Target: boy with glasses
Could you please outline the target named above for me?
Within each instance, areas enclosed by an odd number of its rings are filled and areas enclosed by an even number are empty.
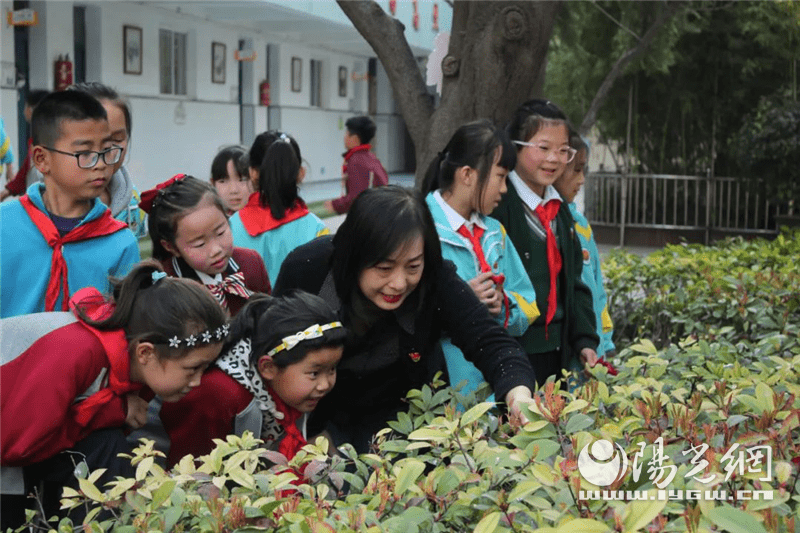
[[[32,116],[33,163],[44,177],[44,182],[32,184],[20,199],[0,206],[0,246],[2,283],[0,287],[0,318],[38,312],[67,310],[67,300],[76,290],[89,286],[108,291],[108,276],[123,277],[140,258],[137,241],[125,223],[114,220],[108,209],[98,198],[111,177],[113,166],[121,156],[122,149],[112,144],[106,111],[94,97],[77,91],[68,90],[49,94],[37,105]]]

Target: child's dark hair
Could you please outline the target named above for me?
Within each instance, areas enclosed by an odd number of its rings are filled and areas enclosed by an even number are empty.
[[[255,367],[259,359],[280,344],[283,338],[299,333],[316,324],[320,326],[341,320],[335,310],[320,297],[300,290],[291,292],[280,298],[259,294],[251,297],[248,302],[239,312],[231,325],[231,331],[223,353],[232,347],[242,339],[249,338],[251,342],[251,363]],[[278,368],[283,368],[303,360],[309,351],[328,346],[343,346],[347,335],[347,331],[343,326],[324,330],[321,337],[301,341],[294,348],[280,351],[271,358]]]
[[[213,160],[211,166],[211,177],[210,179],[212,183],[224,179],[228,177],[227,167],[228,161],[233,161],[235,170],[241,175],[239,163],[241,158],[247,154],[246,148],[239,145],[235,145],[222,148],[217,154]],[[246,172],[243,176],[247,177]]]
[[[261,168],[261,164],[268,149],[278,138],[280,138],[281,132],[274,130],[271,130],[261,133],[256,137],[251,146],[248,153],[248,157],[249,167],[257,171]]]
[[[299,147],[296,141],[289,135],[282,133],[275,142],[270,145],[264,157],[259,170],[259,201],[262,206],[269,206],[272,216],[276,219],[282,219],[285,215],[286,210],[290,208],[299,197],[298,192],[298,177],[300,172],[302,160]]]
[[[374,266],[392,256],[395,252],[418,236],[422,237],[424,249],[424,266],[420,286],[424,292],[432,288],[442,262],[441,248],[435,224],[420,191],[395,185],[388,185],[366,190],[356,197],[343,223],[333,238],[334,250],[332,261],[332,272],[338,296],[346,307],[350,305],[352,296],[357,289],[359,277],[363,270]]]
[[[115,306],[111,314],[99,320],[90,319],[79,302],[76,309],[82,320],[101,330],[123,329],[129,344],[133,348],[135,342],[150,342],[159,347],[157,353],[161,359],[179,359],[192,347],[183,342],[177,347],[171,347],[170,338],[182,339],[206,331],[216,331],[227,322],[227,314],[207,289],[195,281],[183,278],[163,277],[154,280],[153,273],[162,273],[161,265],[151,260],[142,262],[135,266],[124,279],[111,279],[113,289],[111,299]],[[202,345],[200,340],[196,346]]]
[[[126,124],[126,130],[129,138],[131,136],[132,126],[132,119],[129,105],[126,99],[122,98],[116,90],[108,86],[98,82],[84,82],[73,85],[72,89],[86,93],[94,97],[102,103],[103,100],[107,100],[121,110],[124,116]]]
[[[354,134],[357,135],[362,145],[370,142],[373,138],[376,132],[376,125],[372,119],[368,116],[357,116],[349,119],[345,122],[345,126],[350,134]]]
[[[497,158],[497,164],[510,172],[516,166],[516,152],[505,131],[497,127],[490,120],[479,120],[463,125],[456,130],[445,148],[441,151],[428,168],[423,185],[423,192],[427,193],[440,189],[448,190],[452,187],[457,169],[464,166],[468,166],[478,171],[477,200],[480,204],[493,164]]]
[[[569,146],[579,152],[582,150],[586,151],[588,157],[589,152],[589,148],[587,143],[581,135],[574,129],[570,129],[569,134]]]
[[[163,240],[169,243],[175,242],[177,228],[180,219],[196,209],[203,202],[209,202],[218,208],[227,217],[225,205],[215,188],[208,182],[202,181],[192,176],[185,176],[170,185],[158,191],[148,213],[148,229],[152,244],[152,253],[154,258],[164,260],[171,257],[170,252],[166,250],[161,242]]]
[[[107,120],[107,114],[101,103],[94,97],[86,93],[74,90],[66,90],[48,93],[33,110],[31,124],[33,145],[46,146],[53,146],[62,134],[61,125],[64,120],[76,121],[95,120]]]
[[[29,91],[25,98],[25,104],[32,108],[34,108],[40,103],[42,99],[50,93],[50,91],[42,89],[34,89]]]
[[[512,141],[521,141],[526,142],[530,139],[546,124],[564,124],[569,130],[570,126],[566,116],[560,108],[548,100],[540,99],[533,99],[525,102],[519,106],[507,128],[509,136]],[[518,150],[522,149],[525,146],[517,146]]]

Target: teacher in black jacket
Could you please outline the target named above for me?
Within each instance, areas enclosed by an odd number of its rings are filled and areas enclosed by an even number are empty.
[[[294,289],[301,289],[320,296],[338,310],[349,332],[334,389],[322,399],[310,419],[309,434],[326,429],[336,445],[350,441],[359,452],[367,452],[372,436],[407,407],[402,401],[408,391],[429,382],[436,371],[446,369],[437,343],[444,333],[483,374],[499,399],[503,399],[517,413],[520,403],[530,399],[536,383],[532,367],[524,351],[493,318],[468,285],[458,277],[454,264],[442,259],[440,244],[433,220],[421,196],[417,192],[394,185],[367,190],[357,197],[347,217],[335,236],[318,238],[294,250],[284,262],[274,288],[274,295],[281,296]]]

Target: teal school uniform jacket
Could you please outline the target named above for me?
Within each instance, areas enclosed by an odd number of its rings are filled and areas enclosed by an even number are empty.
[[[492,266],[493,272],[505,275],[503,289],[508,298],[509,315],[507,331],[513,336],[520,337],[540,315],[536,300],[536,294],[514,245],[507,236],[502,224],[490,217],[482,216],[482,220],[487,229],[482,236],[481,243],[487,263]],[[431,193],[425,199],[432,214],[441,243],[443,258],[450,260],[456,265],[457,275],[468,282],[480,273],[478,260],[469,241],[452,229],[443,210]],[[474,364],[466,360],[460,349],[453,345],[450,339],[443,339],[441,344],[445,357],[451,385],[457,385],[465,379],[467,383],[461,392],[469,392],[475,390],[479,384],[486,380]],[[506,309],[505,304],[496,319],[501,324],[505,323]]]
[[[330,233],[323,221],[313,213],[310,212],[302,217],[291,221],[265,232],[252,236],[246,231],[238,212],[229,219],[235,246],[251,249],[259,253],[263,258],[267,271],[270,280],[276,280],[283,262],[287,255],[297,247],[318,237]]]
[[[0,269],[2,273],[0,284],[0,318],[42,312],[45,307],[45,294],[49,280],[53,250],[48,244],[19,201],[15,200],[0,205]],[[124,277],[140,259],[138,243],[131,230],[123,229],[112,234],[65,244],[62,251],[67,267],[67,276],[70,295],[85,287],[94,287],[104,294],[110,291],[109,276]],[[28,188],[27,193],[31,201],[40,211],[47,213],[42,197],[44,183],[35,183]],[[80,224],[97,219],[108,209],[99,199],[95,199],[92,207]],[[61,309],[62,296],[56,303],[56,309]]]
[[[574,202],[569,204],[570,211],[575,221],[575,227],[582,249],[583,261],[582,280],[592,292],[593,307],[596,319],[596,327],[600,342],[597,349],[598,358],[604,356],[607,352],[615,351],[615,346],[612,340],[613,326],[607,304],[607,295],[604,288],[600,257],[590,224],[584,215],[578,211],[577,207]]]

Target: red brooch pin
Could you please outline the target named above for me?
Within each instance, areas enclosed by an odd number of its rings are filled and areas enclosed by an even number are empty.
[[[583,254],[583,260],[585,261],[589,261],[590,257],[589,251],[586,249],[584,249],[582,250]]]
[[[409,356],[413,362],[417,362],[420,360],[421,356],[419,352],[413,352],[409,353]]]

